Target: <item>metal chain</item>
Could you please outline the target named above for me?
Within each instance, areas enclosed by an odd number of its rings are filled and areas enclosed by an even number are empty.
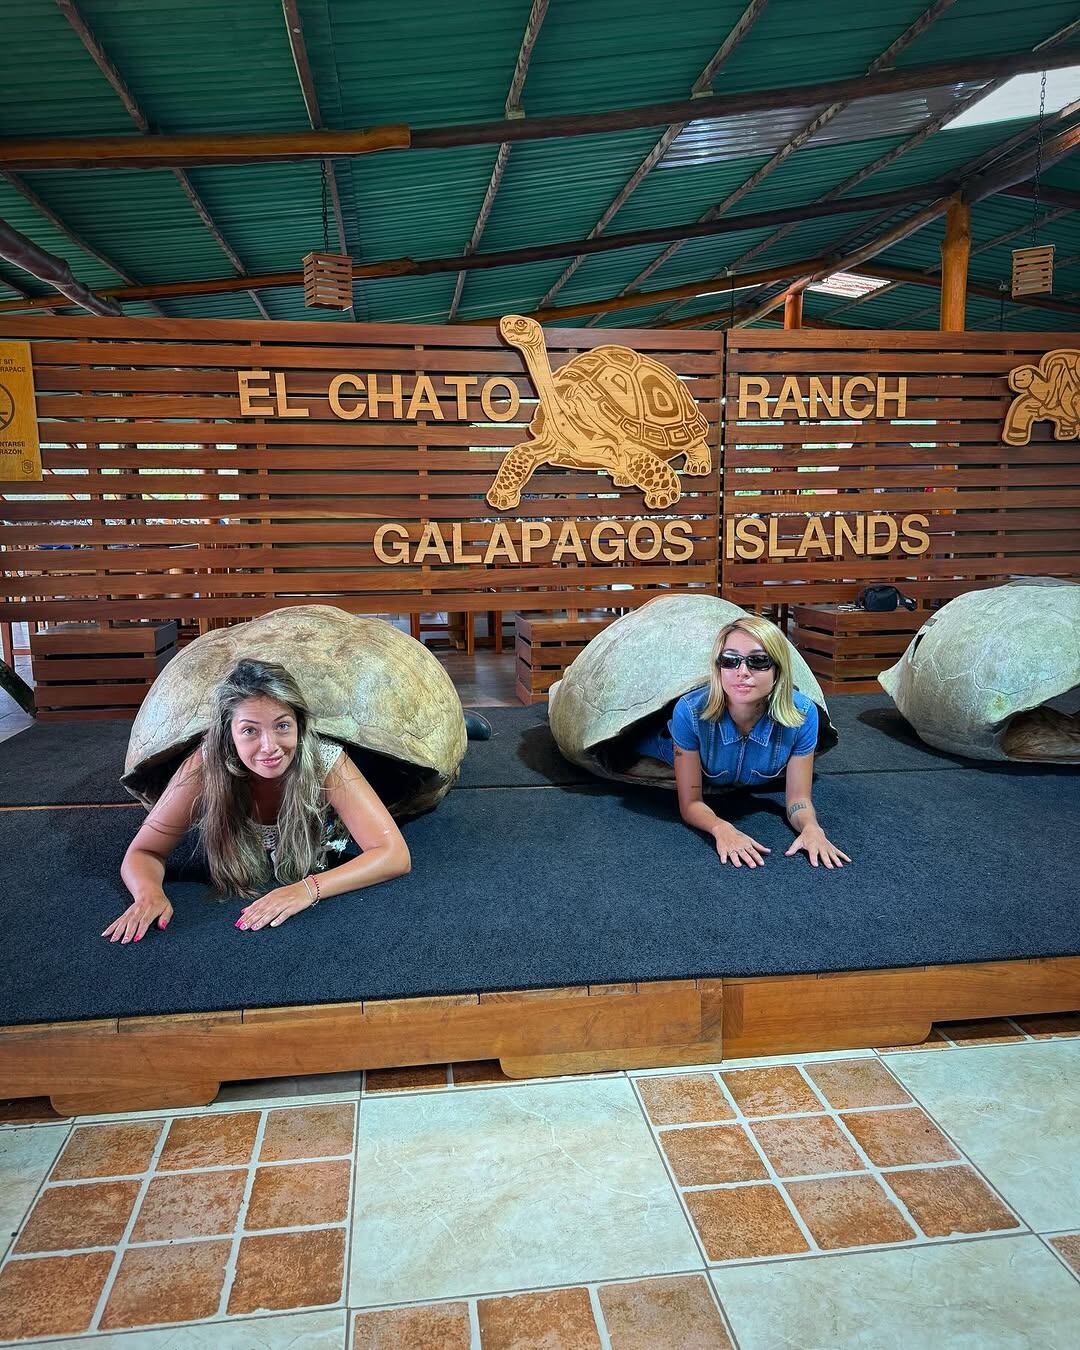
[[[1037,132],[1036,157],[1034,175],[1032,231],[1032,248],[1037,244],[1037,230],[1040,201],[1040,187],[1045,114],[1046,82],[1046,72],[1043,70],[1041,80],[1040,104]]]
[[[321,162],[321,204],[324,252],[329,253],[328,206],[328,180],[327,163],[324,158]]]

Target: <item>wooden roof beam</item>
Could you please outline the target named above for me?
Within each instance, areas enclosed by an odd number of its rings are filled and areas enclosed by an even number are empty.
[[[149,121],[117,69],[87,23],[74,0],[56,0],[57,5],[88,53],[117,95],[132,121],[144,136],[152,134]],[[205,226],[231,263],[241,275],[245,275],[245,268],[216,225],[208,210],[183,169],[174,167],[173,174]],[[254,290],[249,290],[249,296],[264,319],[271,318],[260,298]]]
[[[905,92],[954,82],[992,79],[1080,63],[1080,51],[1072,48],[1047,54],[1029,52],[932,63],[839,80],[625,108],[596,113],[581,112],[456,126],[413,129],[397,124],[373,128],[271,133],[156,135],[77,138],[7,138],[0,140],[0,159],[14,169],[146,168],[270,162],[365,154],[387,149],[442,149],[462,146],[609,134],[701,118],[712,118]],[[56,0],[68,6],[73,0]]]
[[[664,156],[674,141],[688,125],[688,121],[677,121],[669,125],[645,158],[602,214],[585,238],[592,240],[604,230],[625,203]],[[768,0],[751,0],[740,17],[692,86],[691,97],[698,98],[708,93],[718,70],[747,35],[763,11]],[[575,257],[540,301],[541,309],[549,304],[574,274],[588,255],[583,253]]]
[[[549,0],[532,0],[532,4],[519,50],[514,72],[504,107],[504,116],[508,119],[522,117],[521,97],[531,57],[549,6]],[[464,249],[465,257],[473,254],[478,247],[504,176],[510,153],[510,142],[501,142],[492,172],[470,239]],[[460,304],[466,274],[464,268],[458,272],[448,316],[449,322],[454,320]]]

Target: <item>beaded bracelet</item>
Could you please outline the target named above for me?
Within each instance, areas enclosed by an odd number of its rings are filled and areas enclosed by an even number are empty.
[[[316,874],[311,874],[303,879],[306,890],[310,897],[312,893],[311,889],[308,884],[309,880],[314,886],[314,898],[311,902],[311,908],[320,903],[321,897],[318,880]]]

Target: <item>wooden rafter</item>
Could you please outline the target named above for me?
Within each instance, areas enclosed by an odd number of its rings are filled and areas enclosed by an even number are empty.
[[[306,46],[301,18],[296,0],[282,0],[283,13],[291,52],[301,89],[311,130],[322,130],[324,125]],[[347,256],[349,250],[334,163],[329,157],[322,160],[322,172],[325,176],[328,195],[337,233],[340,253]],[[355,306],[351,306],[347,312],[356,320]]]
[[[605,229],[625,203],[665,155],[674,141],[688,125],[688,121],[677,121],[669,125],[645,158],[601,215],[586,237],[591,241]],[[700,97],[708,92],[719,69],[750,31],[766,6],[769,0],[751,0],[740,17],[692,86],[691,97]],[[540,308],[547,307],[577,270],[588,255],[583,253],[575,257],[538,303]]]
[[[88,53],[117,95],[134,124],[144,136],[150,136],[151,130],[149,121],[117,69],[89,26],[74,0],[56,0],[57,5]],[[173,167],[174,176],[204,224],[231,264],[241,276],[246,275],[246,270],[239,258],[221,233],[201,198],[183,168]],[[262,317],[266,319],[271,318],[256,291],[251,289],[249,295]]]
[[[549,5],[549,0],[533,0],[519,51],[509,91],[504,106],[504,115],[507,119],[521,117],[521,97],[532,54]],[[463,250],[466,256],[475,253],[490,215],[508,163],[511,147],[509,142],[501,142],[491,176],[470,239]],[[449,322],[454,320],[460,304],[466,274],[463,268],[458,274],[448,316]]]

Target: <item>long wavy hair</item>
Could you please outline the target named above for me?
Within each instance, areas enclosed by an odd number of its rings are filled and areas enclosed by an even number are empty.
[[[202,742],[202,785],[196,808],[196,823],[215,890],[221,895],[257,896],[275,879],[282,885],[297,882],[325,865],[327,836],[324,815],[324,776],[320,764],[318,736],[313,728],[309,709],[295,680],[282,666],[253,659],[241,659],[214,691],[210,724]],[[265,844],[262,825],[257,821],[251,774],[239,758],[232,734],[232,719],[239,704],[262,695],[288,707],[297,721],[297,750],[284,775],[283,793],[277,820],[278,839],[273,866]]]
[[[712,651],[708,698],[700,716],[712,722],[721,717],[727,704],[718,660],[731,634],[736,631],[742,632],[758,641],[774,662],[775,678],[768,700],[768,712],[771,718],[780,725],[791,727],[801,726],[805,718],[795,705],[793,697],[794,685],[789,646],[781,631],[771,622],[759,616],[745,615],[728,624],[720,631]]]

